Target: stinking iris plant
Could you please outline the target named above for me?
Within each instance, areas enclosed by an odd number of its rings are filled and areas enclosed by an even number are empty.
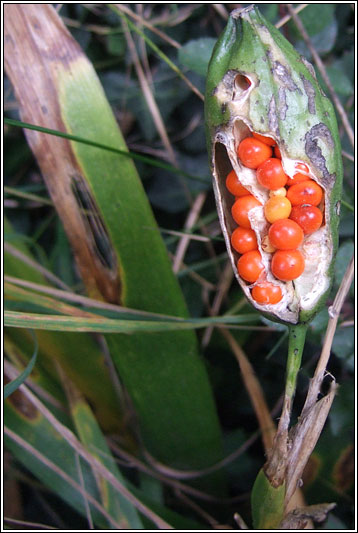
[[[333,106],[319,86],[312,65],[295,51],[291,44],[263,17],[254,5],[231,13],[226,28],[215,46],[209,66],[206,89],[205,110],[208,149],[218,213],[228,252],[236,278],[250,303],[267,318],[286,324],[289,329],[289,346],[284,406],[272,453],[256,480],[252,494],[253,526],[257,528],[277,528],[285,515],[288,450],[288,430],[291,409],[308,323],[326,302],[332,284],[334,259],[337,248],[339,215],[342,180],[342,165],[339,135]]]

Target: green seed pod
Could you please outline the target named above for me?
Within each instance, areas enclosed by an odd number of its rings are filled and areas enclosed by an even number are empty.
[[[325,302],[329,292],[333,274],[333,263],[338,241],[338,230],[342,175],[342,166],[339,135],[333,106],[318,84],[312,65],[296,51],[274,26],[264,19],[254,5],[241,10],[235,10],[231,13],[226,28],[215,46],[208,70],[205,105],[208,148],[214,183],[214,188],[220,222],[235,274],[249,301],[270,319],[293,324],[308,322]],[[251,295],[252,284],[241,279],[237,271],[238,254],[232,247],[230,241],[232,233],[237,226],[230,213],[234,198],[225,187],[226,175],[234,169],[242,185],[264,205],[269,197],[269,191],[258,183],[255,170],[245,167],[237,156],[238,146],[245,137],[252,136],[252,131],[274,139],[281,153],[283,169],[288,176],[293,177],[297,163],[304,163],[308,168],[308,179],[313,179],[323,190],[323,198],[319,206],[323,216],[322,226],[312,234],[306,235],[299,249],[305,260],[304,273],[292,281],[280,281],[273,276],[270,268],[272,256],[265,245],[269,224],[264,215],[264,207],[254,207],[249,214],[251,227],[255,232],[265,271],[265,280],[280,286],[283,296],[279,303],[262,305],[255,302]]]

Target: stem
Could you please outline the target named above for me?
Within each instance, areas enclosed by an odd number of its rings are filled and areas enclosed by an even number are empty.
[[[293,400],[295,393],[298,373],[301,365],[302,355],[304,347],[307,329],[307,324],[288,325],[289,335],[288,355],[286,371],[286,381],[285,394],[282,412],[277,433],[279,434],[288,430],[290,419]]]
[[[289,326],[289,338],[288,355],[287,366],[286,389],[285,393],[290,396],[293,397],[296,387],[297,375],[301,365],[302,355],[304,347],[307,329],[307,325],[298,324],[298,325]]]
[[[288,355],[286,373],[286,382],[284,399],[282,411],[272,449],[264,468],[265,473],[271,485],[276,488],[285,483],[287,465],[288,449],[288,434],[293,400],[296,388],[297,377],[300,367],[307,329],[307,325],[298,324],[296,325],[290,325],[288,330],[289,338]]]

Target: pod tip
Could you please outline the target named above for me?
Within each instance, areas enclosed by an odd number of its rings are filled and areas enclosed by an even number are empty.
[[[231,17],[235,19],[240,18],[241,18],[247,14],[249,14],[253,11],[255,10],[255,4],[252,4],[244,8],[238,8],[233,10],[230,14]]]

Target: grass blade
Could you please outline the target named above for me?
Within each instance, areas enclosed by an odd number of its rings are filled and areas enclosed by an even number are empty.
[[[4,399],[5,399],[18,389],[18,388],[27,378],[31,373],[35,365],[38,353],[38,344],[36,335],[31,332],[33,336],[34,342],[34,351],[32,356],[27,366],[21,374],[16,378],[9,383],[5,385],[4,390]]]

